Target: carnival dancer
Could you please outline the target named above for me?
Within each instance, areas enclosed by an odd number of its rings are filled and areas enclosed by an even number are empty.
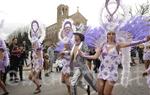
[[[9,62],[8,52],[6,46],[5,42],[1,39],[0,40],[0,86],[4,92],[2,95],[8,95],[9,94],[5,86],[5,85],[2,80],[3,76],[3,75],[5,72],[5,68],[8,66]]]
[[[61,55],[63,55],[64,62],[63,60],[64,63],[63,66],[61,73],[62,71],[62,74],[61,79],[62,83],[66,84],[66,86],[68,90],[68,94],[71,95],[70,86],[70,63],[69,65],[70,61],[70,46],[68,42],[64,43],[64,49],[61,53]]]
[[[68,94],[71,95],[70,82],[70,54],[72,43],[73,35],[74,31],[74,27],[73,22],[71,19],[66,19],[63,21],[62,28],[60,30],[59,34],[58,32],[58,37],[60,41],[59,44],[60,42],[60,46],[59,45],[56,49],[56,51],[58,47],[59,49],[60,48],[60,53],[59,55],[60,55],[61,60],[60,62],[62,63],[63,67],[61,71],[62,75],[61,74],[61,79],[62,83],[66,84],[66,86],[68,90]],[[62,48],[61,49],[60,47],[64,47]]]
[[[95,59],[100,57],[101,55],[101,66],[99,68],[99,73],[97,77],[97,87],[98,95],[112,95],[112,92],[114,85],[118,79],[118,66],[120,62],[120,59],[119,52],[121,48],[124,48],[137,45],[143,43],[144,43],[150,40],[150,36],[146,37],[148,38],[141,41],[139,41],[132,43],[128,44],[122,43],[117,43],[116,40],[116,33],[111,31],[107,33],[107,42],[104,42],[101,46],[96,48],[96,52],[95,55],[91,56],[88,55],[81,51],[79,51],[81,56],[88,59]]]
[[[34,93],[35,94],[37,94],[41,92],[40,86],[41,87],[39,76],[39,75],[43,68],[43,61],[44,63],[42,48],[39,44],[41,43],[37,42],[34,42],[36,43],[32,43],[34,44],[32,45],[34,50],[33,51],[33,55],[32,53],[33,59],[32,58],[33,68],[31,70],[29,77],[29,79],[33,81],[33,82],[36,86],[37,87]]]
[[[45,31],[43,27],[35,20],[33,20],[31,24],[31,28],[28,34],[29,34],[28,36],[32,44],[32,63],[33,65],[31,71],[29,75],[29,79],[33,81],[33,82],[36,86],[37,88],[35,90],[34,94],[37,94],[41,92],[40,86],[41,88],[40,79],[40,73],[42,72],[44,59],[43,58],[43,48],[41,44],[45,37]]]

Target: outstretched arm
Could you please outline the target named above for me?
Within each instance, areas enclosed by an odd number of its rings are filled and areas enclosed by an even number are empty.
[[[139,41],[126,44],[119,44],[120,49],[121,48],[124,48],[134,46],[144,43],[150,41],[150,36],[148,36],[147,39],[141,40]]]

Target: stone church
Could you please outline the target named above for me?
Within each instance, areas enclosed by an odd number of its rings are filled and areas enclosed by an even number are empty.
[[[60,30],[62,26],[63,20],[66,19],[72,19],[74,23],[74,25],[77,25],[81,23],[85,25],[87,24],[87,20],[79,11],[79,9],[77,9],[77,12],[69,16],[69,7],[66,5],[62,4],[58,6],[57,9],[57,22],[51,25],[46,28],[46,37],[44,41],[45,46],[48,46],[52,43],[56,44],[58,41],[58,33]]]

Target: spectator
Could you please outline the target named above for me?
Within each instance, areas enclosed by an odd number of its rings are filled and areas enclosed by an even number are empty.
[[[138,46],[137,49],[139,58],[139,62],[142,63],[144,63],[143,56],[143,48]]]
[[[23,81],[23,71],[24,59],[24,46],[23,45],[19,47],[20,51],[20,56],[18,56],[19,58],[18,62],[19,61],[18,67],[19,71],[20,81]]]
[[[136,52],[136,47],[132,47],[131,50],[131,62],[132,60],[131,65],[132,66],[136,65],[135,59],[137,51]]]
[[[48,69],[49,71],[49,58],[48,54],[44,53],[44,64],[43,68],[44,66],[45,76],[49,76]]]
[[[49,60],[50,68],[50,72],[53,72],[53,68],[54,58],[55,57],[54,54],[54,48],[53,44],[49,44],[51,45],[49,46],[47,52],[49,56]]]
[[[27,46],[26,41],[23,41],[23,46],[22,44],[23,48],[23,52],[22,50],[23,54],[22,55],[23,61],[23,65],[25,63],[28,68],[27,60],[29,51],[28,44]]]
[[[16,83],[18,80],[17,75],[19,60],[18,62],[20,54],[20,50],[18,46],[17,39],[18,38],[13,38],[12,43],[9,48],[10,50],[10,81],[13,81],[13,79]]]

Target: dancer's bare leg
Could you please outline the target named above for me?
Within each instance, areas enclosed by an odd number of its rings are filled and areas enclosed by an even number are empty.
[[[34,93],[35,94],[37,94],[41,92],[40,87],[41,87],[38,77],[39,79],[39,77],[38,73],[34,72],[31,72],[30,76],[29,74],[29,78],[36,86],[37,87]]]
[[[112,95],[112,91],[115,83],[116,82],[106,81],[104,89],[104,95]]]
[[[68,95],[71,95],[71,89],[69,85],[66,85],[68,91]]]
[[[40,90],[40,85],[41,87],[39,77],[39,73],[35,73],[32,78],[32,81],[36,84],[37,88],[37,90]]]
[[[8,92],[5,86],[5,85],[1,79],[0,82],[0,86],[5,93]]]
[[[145,68],[145,69],[149,69],[148,68],[150,64],[150,60],[144,60]]]
[[[104,95],[103,92],[104,92],[105,80],[98,79],[97,82],[97,86],[96,84],[97,87],[98,95]]]

